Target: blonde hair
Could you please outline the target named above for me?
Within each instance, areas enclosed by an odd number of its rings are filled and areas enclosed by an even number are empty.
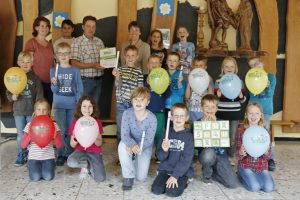
[[[205,104],[205,103],[209,102],[213,102],[217,107],[219,103],[219,100],[215,95],[211,94],[206,94],[201,100],[201,106],[202,108]]]
[[[150,100],[150,90],[148,88],[144,87],[139,87],[135,88],[132,92],[131,97],[130,96],[131,102],[134,98],[138,97],[145,98],[148,100]]]
[[[32,63],[33,59],[33,54],[31,52],[23,51],[19,53],[18,57],[18,61],[21,61],[22,59],[22,61],[26,59],[29,59]]]
[[[45,104],[47,108],[48,112],[48,116],[50,116],[50,109],[51,111],[50,105],[46,99],[45,98],[41,98],[37,100],[34,105],[34,110],[33,117],[37,116],[36,115],[35,112],[37,108],[38,105],[41,104]]]
[[[266,125],[264,118],[263,110],[262,106],[259,103],[255,102],[251,102],[253,103],[249,103],[246,108],[245,110],[244,123],[244,128],[248,128],[250,124],[249,125],[249,121],[247,117],[247,113],[250,107],[253,106],[257,107],[260,111],[261,113],[261,117],[258,123],[258,125],[263,126],[265,129]]]
[[[224,68],[227,62],[233,62],[235,66],[235,68],[234,73],[237,74],[238,72],[238,68],[237,63],[235,58],[231,57],[225,57],[222,63],[221,68],[221,72],[220,77],[224,75]]]
[[[71,51],[71,47],[68,43],[64,42],[62,42],[58,44],[57,47],[57,52],[58,50],[59,49],[70,49]]]

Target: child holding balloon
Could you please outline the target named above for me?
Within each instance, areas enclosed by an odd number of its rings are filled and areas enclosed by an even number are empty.
[[[83,86],[81,78],[79,69],[70,65],[71,47],[68,43],[62,42],[57,45],[57,49],[56,56],[58,58],[59,64],[57,64],[56,68],[51,68],[50,72],[51,82],[51,89],[53,93],[53,106],[55,119],[60,128],[61,132],[61,137],[63,144],[61,148],[57,149],[57,155],[56,166],[62,166],[67,158],[73,151],[72,147],[70,145],[70,138],[68,134],[68,130],[74,116],[74,110],[79,99],[83,93]]]
[[[270,146],[266,152],[258,152],[262,155],[257,158],[252,157],[247,151],[243,143],[243,135],[247,129],[253,126],[259,126],[265,128],[264,116],[263,115],[263,110],[260,104],[254,102],[249,104],[246,108],[244,123],[243,127],[239,128],[236,135],[236,152],[238,159],[238,170],[241,177],[242,182],[246,189],[250,191],[255,192],[262,190],[266,192],[271,192],[274,190],[275,186],[274,180],[268,170],[268,162],[271,150],[270,151]]]
[[[155,90],[151,89],[150,82],[149,84],[149,79],[150,77],[148,76],[144,84],[144,86],[150,89],[150,101],[147,107],[156,117],[157,121],[157,128],[154,140],[154,143],[157,149],[157,147],[161,135],[165,127],[165,100],[166,98],[169,94],[169,90],[166,90],[164,93],[160,94],[156,93]],[[161,68],[160,56],[156,55],[153,54],[149,56],[148,61],[148,68],[151,75],[152,70],[156,68]],[[157,87],[161,87],[161,85],[157,85]],[[165,76],[168,76],[167,72]],[[158,159],[157,162],[159,162]]]
[[[92,97],[88,96],[82,96],[77,104],[75,114],[75,118],[72,122],[69,129],[69,135],[71,136],[70,145],[76,150],[68,157],[67,162],[68,166],[72,168],[82,168],[79,177],[80,179],[84,179],[90,174],[93,179],[97,182],[103,182],[106,178],[106,174],[102,156],[102,137],[103,131],[102,124],[99,118],[99,111],[95,101]],[[87,117],[92,117],[96,120],[98,127],[98,135],[95,141],[91,146],[87,147],[82,146],[81,143],[86,142],[80,140],[85,140],[85,138],[76,138],[74,132],[78,130],[74,129],[77,128],[76,123],[79,119],[79,118],[84,116]],[[92,133],[88,132],[86,134],[86,139],[89,140],[88,137],[92,136]]]
[[[263,110],[264,118],[266,125],[266,129],[270,131],[270,120],[271,116],[273,113],[273,98],[275,90],[276,82],[276,76],[273,74],[269,73],[267,74],[268,82],[266,88],[260,93],[256,95],[255,95],[251,92],[254,91],[258,88],[254,88],[251,85],[247,86],[249,90],[249,103],[252,102],[256,102],[260,104],[262,106]],[[262,62],[259,57],[252,57],[248,59],[248,64],[250,68],[258,67],[259,68],[263,70],[264,66]],[[274,171],[276,167],[275,161],[274,148],[275,147],[271,147],[272,149],[270,158],[268,162],[269,166],[268,164],[269,171]],[[259,80],[254,80],[257,81]]]
[[[185,98],[187,101],[189,113],[190,124],[191,124],[196,120],[203,117],[203,114],[201,110],[201,99],[204,95],[209,94],[213,94],[214,92],[214,85],[213,80],[208,74],[209,79],[209,83],[207,89],[206,88],[202,94],[197,93],[192,87],[191,88],[190,82],[194,80],[190,80],[191,78],[188,79],[187,85],[185,93]],[[204,56],[197,56],[193,59],[192,64],[192,70],[195,69],[202,69],[206,71],[207,67],[207,58]],[[198,84],[197,87],[201,87]]]
[[[216,115],[218,119],[229,120],[230,122],[230,143],[229,154],[231,158],[231,164],[235,164],[236,161],[234,157],[235,155],[235,134],[239,124],[239,121],[242,117],[242,106],[246,101],[246,97],[245,93],[246,91],[244,87],[243,81],[239,79],[237,75],[238,71],[237,61],[232,57],[225,57],[222,63],[221,70],[221,75],[220,73],[221,78],[216,81],[215,86],[215,93],[219,99],[218,111]],[[231,76],[226,80],[224,82],[229,84],[224,84],[223,91],[220,89],[220,85],[222,78],[227,75]],[[228,98],[229,94],[232,94],[232,92],[236,92],[236,96]]]
[[[17,94],[16,91],[11,91],[7,90],[6,94],[9,101],[13,103],[13,113],[17,130],[17,145],[18,155],[16,160],[14,164],[16,166],[21,166],[25,163],[27,154],[25,150],[21,148],[21,141],[23,137],[23,131],[27,123],[31,122],[32,116],[33,111],[34,113],[34,103],[39,99],[43,97],[43,90],[42,85],[40,80],[34,73],[31,69],[33,62],[33,55],[29,52],[21,52],[18,56],[18,60],[17,62],[21,69],[25,74],[26,72],[27,82],[23,86],[24,90]],[[22,85],[17,86],[22,88]]]
[[[166,193],[167,196],[173,197],[177,197],[181,195],[187,186],[188,179],[192,178],[194,173],[193,162],[192,163],[193,157],[194,145],[193,136],[190,131],[191,130],[185,128],[185,123],[189,118],[187,109],[185,104],[181,103],[177,103],[172,106],[171,111],[171,119],[173,122],[173,127],[170,127],[170,131],[165,134],[161,137],[159,145],[157,151],[157,155],[161,162],[157,168],[158,173],[152,185],[151,190],[153,193],[158,195],[161,194]]]
[[[153,142],[156,130],[157,124],[157,120],[154,114],[150,111],[145,108],[149,104],[150,96],[150,92],[147,88],[143,87],[139,87],[134,89],[131,96],[131,101],[133,106],[125,111],[122,118],[121,140],[118,147],[118,153],[120,161],[122,171],[123,181],[122,190],[131,190],[134,182],[135,177],[139,181],[146,181],[149,169],[151,159]]]
[[[55,153],[53,145],[54,143],[56,147],[61,147],[62,143],[60,136],[60,131],[56,123],[54,123],[55,128],[53,140],[49,144],[42,149],[38,144],[33,141],[32,137],[30,130],[31,130],[30,125],[31,123],[29,122],[24,129],[24,135],[21,144],[22,147],[25,148],[27,147],[29,151],[28,158],[28,167],[29,177],[31,181],[38,181],[42,179],[49,181],[53,179],[55,175]],[[34,106],[34,110],[33,117],[45,115],[49,116],[50,112],[50,106],[47,100],[43,99],[39,99]],[[39,133],[39,130],[35,131]]]

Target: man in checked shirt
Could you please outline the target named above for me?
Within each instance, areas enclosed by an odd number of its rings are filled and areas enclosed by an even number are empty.
[[[99,106],[100,95],[101,95],[102,80],[102,76],[104,72],[104,68],[100,64],[100,49],[105,47],[101,39],[95,36],[96,28],[96,18],[92,16],[85,16],[82,23],[83,35],[73,40],[72,49],[71,64],[79,68],[81,72],[81,76],[84,89],[84,95],[92,96]]]

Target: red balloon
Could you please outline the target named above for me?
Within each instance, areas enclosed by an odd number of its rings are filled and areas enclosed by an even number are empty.
[[[36,143],[40,148],[44,148],[45,147],[50,143],[54,136],[55,128],[55,126],[51,119],[46,115],[41,115],[36,117],[35,117],[32,121],[29,128],[29,132],[30,136],[34,143]]]

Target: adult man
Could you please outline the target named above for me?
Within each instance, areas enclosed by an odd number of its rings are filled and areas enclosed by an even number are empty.
[[[100,64],[100,49],[105,47],[102,40],[94,36],[96,29],[96,18],[92,16],[84,16],[82,26],[83,31],[83,35],[75,39],[72,44],[72,57],[71,64],[79,68],[80,68],[82,81],[84,89],[84,94],[92,96],[99,106],[99,102],[101,93],[102,82],[103,68]]]

